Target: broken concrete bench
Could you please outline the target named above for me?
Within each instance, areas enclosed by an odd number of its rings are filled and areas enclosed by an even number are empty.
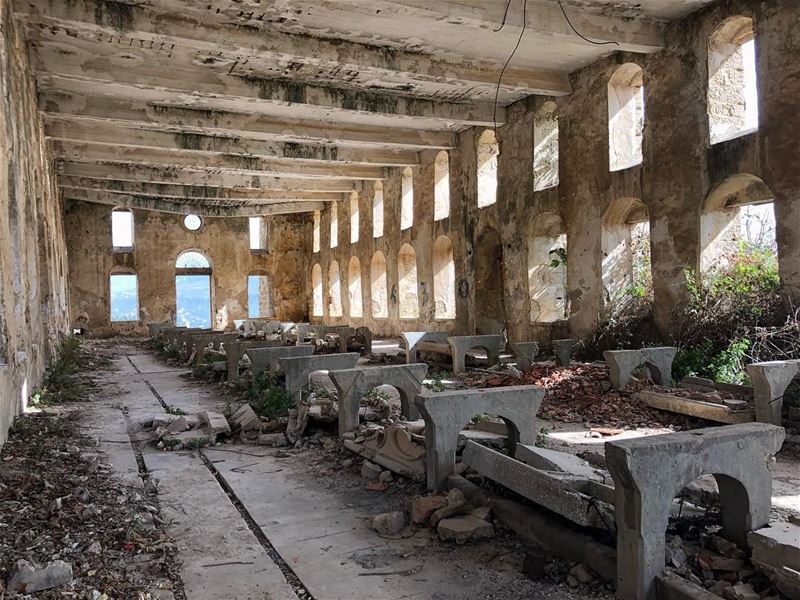
[[[531,368],[535,358],[538,354],[539,350],[539,345],[535,342],[515,342],[510,344],[516,360],[517,368],[524,371]]]
[[[544,389],[536,386],[510,386],[499,388],[447,391],[431,395],[421,394],[416,396],[415,403],[425,422],[425,432],[427,459],[427,483],[430,490],[440,490],[444,488],[448,477],[455,473],[455,460],[459,434],[475,415],[484,414],[499,416],[506,423],[509,447],[512,453],[517,449],[517,443],[534,444],[536,437],[535,418],[544,396]]]
[[[486,351],[489,365],[494,365],[498,363],[500,354],[505,346],[505,339],[500,335],[475,335],[473,336],[452,336],[448,337],[448,343],[451,349],[453,369],[453,373],[457,374],[462,373],[466,370],[466,354],[471,349],[478,348]]]
[[[206,328],[185,328],[175,334],[173,346],[178,352],[179,356],[184,359],[188,357],[186,353],[186,346],[190,340],[190,336],[199,333],[210,333],[214,330]]]
[[[578,342],[576,339],[559,339],[552,341],[552,346],[555,357],[556,366],[566,367],[570,366],[574,349]]]
[[[278,367],[285,372],[285,386],[296,405],[300,405],[302,388],[308,383],[309,377],[313,372],[350,369],[355,367],[360,356],[356,353],[333,354],[285,358],[278,359]]]
[[[244,353],[249,357],[251,364],[250,368],[252,377],[255,380],[263,371],[276,371],[278,366],[278,359],[283,358],[287,358],[309,356],[313,354],[314,347],[308,345],[302,346],[257,347],[247,348]]]
[[[757,422],[770,423],[776,425],[782,425],[783,397],[786,390],[794,378],[800,374],[800,360],[784,360],[749,364],[746,368],[753,384],[756,418]]]
[[[270,335],[280,333],[280,325],[281,327],[280,321],[260,319],[246,319],[242,321],[242,326],[243,332],[246,337],[254,337],[261,333],[264,335]]]
[[[677,351],[676,347],[655,347],[631,350],[604,351],[603,355],[609,367],[609,373],[612,386],[615,390],[623,387],[632,381],[634,371],[643,367],[648,368],[654,383],[664,386],[669,386],[671,382],[672,364]]]
[[[285,344],[289,342],[294,342],[297,346],[305,343],[312,325],[311,323],[293,323],[290,327],[284,330],[281,335],[282,342]]]
[[[772,478],[770,466],[785,437],[783,428],[761,423],[749,423],[610,442],[605,443],[607,465],[615,481],[617,537],[617,596],[623,600],[649,600],[655,597],[656,578],[665,568],[665,535],[672,501],[684,487],[702,475],[713,474],[717,482],[721,506],[722,536],[742,546],[746,544],[748,532],[765,526],[769,520],[772,491]]]
[[[194,362],[202,360],[204,350],[210,346],[214,350],[220,351],[223,344],[227,341],[232,341],[238,339],[240,333],[234,332],[212,331],[214,332],[200,332],[187,334],[186,339],[186,353],[187,359],[191,359],[194,355]]]
[[[223,349],[227,356],[227,375],[229,381],[236,381],[239,377],[239,366],[244,354],[248,349],[255,348],[263,348],[280,347],[281,343],[279,339],[274,340],[240,339],[224,344]]]
[[[405,351],[407,364],[418,363],[418,351],[422,350],[430,352],[435,352],[450,355],[450,349],[447,340],[450,334],[446,332],[403,332],[401,335],[401,348]],[[424,347],[420,348],[421,343]]]
[[[360,401],[370,389],[383,385],[389,385],[395,388],[400,395],[402,415],[408,420],[420,418],[413,400],[422,388],[422,383],[429,367],[423,363],[416,364],[369,367],[359,369],[331,370],[329,375],[338,393],[338,428],[340,437],[349,432],[358,430]]]
[[[160,336],[162,332],[168,329],[174,328],[176,326],[171,323],[146,323],[150,338],[154,339]]]

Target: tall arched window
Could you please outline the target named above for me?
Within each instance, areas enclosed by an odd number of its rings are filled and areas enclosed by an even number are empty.
[[[708,111],[711,143],[714,144],[750,133],[758,129],[758,97],[754,31],[752,18],[741,16],[734,16],[723,22],[709,38],[708,47]]]
[[[448,217],[450,212],[450,188],[449,165],[449,155],[446,150],[442,150],[437,154],[434,165],[434,221],[444,219]]]
[[[435,319],[452,319],[456,317],[455,287],[455,270],[452,241],[446,236],[439,236],[433,246],[433,288],[435,304]]]
[[[321,247],[320,232],[320,211],[314,211],[313,216],[313,253],[319,252]]]
[[[633,63],[627,63],[618,68],[609,80],[608,85],[609,151],[610,171],[619,171],[642,163],[642,141],[645,109],[644,102],[643,71],[639,66]]]
[[[619,198],[610,204],[604,214],[601,234],[602,258],[602,276],[606,303],[617,301],[623,294],[642,295],[648,292],[651,286],[650,261],[649,217],[647,206],[639,198]]]
[[[385,256],[382,252],[376,251],[372,258],[370,268],[371,290],[371,300],[372,314],[373,318],[388,318],[388,287]]]
[[[212,308],[211,281],[212,270],[210,260],[199,251],[191,250],[181,253],[176,259],[176,324],[189,327],[195,327],[210,328],[212,324],[211,314]]]
[[[497,176],[498,167],[499,145],[493,130],[487,129],[481,135],[478,140],[477,147],[477,179],[478,207],[485,207],[494,204],[497,198],[497,187],[498,183]]]
[[[323,305],[324,297],[322,275],[322,269],[318,263],[312,267],[312,316],[323,316]]]
[[[112,232],[112,244],[113,248],[119,251],[126,251],[132,249],[134,245],[134,219],[132,211],[125,209],[114,209],[111,214]]]
[[[412,246],[408,244],[402,244],[398,257],[398,273],[399,283],[398,287],[399,297],[399,314],[400,318],[419,318],[419,309],[417,275],[417,269],[415,252]]]
[[[359,259],[354,256],[350,259],[348,270],[348,283],[349,303],[350,317],[355,318],[359,318],[363,316],[363,302],[361,278],[361,267]]]
[[[335,201],[330,204],[330,248],[336,248],[338,244],[338,205]]]
[[[328,314],[332,317],[340,317],[343,315],[341,298],[341,286],[340,271],[338,262],[334,260],[330,263],[328,275],[329,281],[329,300],[328,305],[329,309]]]
[[[546,102],[537,112],[534,118],[534,154],[533,159],[534,181],[534,190],[539,191],[557,186],[559,181],[559,137],[557,107],[556,102]]]
[[[530,315],[530,322],[551,322],[566,319],[566,265],[564,259],[566,255],[566,236],[563,232],[561,220],[558,215],[545,212],[532,221],[529,232],[528,249],[528,279],[531,308]]]
[[[139,320],[138,279],[134,271],[117,271],[111,273],[109,282],[110,288],[110,318],[111,322],[134,322]]]
[[[414,218],[414,201],[413,174],[411,168],[405,168],[401,177],[401,208],[400,229],[404,230],[412,227]]]
[[[378,238],[382,237],[384,232],[384,213],[383,190],[383,185],[381,181],[375,181],[373,187],[373,209],[372,213],[373,223],[373,237]]]
[[[353,191],[350,195],[350,242],[355,243],[359,241],[360,216],[359,211],[359,197],[358,192]]]

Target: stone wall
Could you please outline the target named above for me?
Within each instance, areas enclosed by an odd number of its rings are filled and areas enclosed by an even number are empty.
[[[271,277],[275,317],[282,320],[303,320],[305,316],[305,233],[303,221],[295,217],[265,217],[269,247],[267,252],[250,251],[248,218],[203,218],[203,226],[197,231],[189,231],[183,225],[183,215],[134,209],[134,249],[130,252],[114,251],[111,238],[111,206],[69,200],[65,208],[68,256],[72,267],[70,275],[70,314],[73,324],[84,328],[88,334],[98,336],[131,333],[144,333],[146,322],[173,322],[176,313],[175,263],[178,255],[187,250],[198,250],[209,258],[212,266],[212,312],[215,329],[231,329],[235,319],[247,318],[247,275],[267,275]],[[110,322],[109,278],[112,272],[119,270],[138,274],[139,322]]]
[[[67,266],[64,242],[61,206],[36,104],[36,94],[32,80],[21,28],[15,19],[9,2],[0,2],[0,160],[0,261],[0,445],[4,444],[11,421],[24,408],[29,396],[40,384],[46,367],[53,358],[68,329],[67,308]]]

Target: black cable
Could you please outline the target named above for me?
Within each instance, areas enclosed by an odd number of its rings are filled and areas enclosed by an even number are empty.
[[[561,0],[556,0],[562,12],[567,23],[574,33],[582,39],[589,43],[596,45],[619,45],[619,42],[615,41],[608,41],[600,42],[594,41],[586,37],[576,30],[572,24],[565,10]]]
[[[493,29],[492,31],[494,32],[498,32],[502,30],[506,23],[506,21],[510,5],[512,0],[507,0],[503,18],[500,25],[497,29]]]
[[[496,89],[494,102],[493,117],[494,130],[497,131],[497,117],[496,119],[498,105],[499,93],[503,76],[509,64],[513,58],[519,47],[523,36],[525,32],[527,23],[527,0],[523,0],[523,18],[522,27],[516,43],[511,53],[505,63],[500,73],[497,84]],[[506,15],[511,2],[511,1],[509,0],[506,10]],[[505,24],[505,16],[501,27]]]

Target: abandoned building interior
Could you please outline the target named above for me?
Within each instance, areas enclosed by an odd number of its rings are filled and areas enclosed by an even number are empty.
[[[0,598],[333,600],[338,599],[590,598],[710,600],[800,600],[800,1],[785,0],[0,0],[0,496]]]

